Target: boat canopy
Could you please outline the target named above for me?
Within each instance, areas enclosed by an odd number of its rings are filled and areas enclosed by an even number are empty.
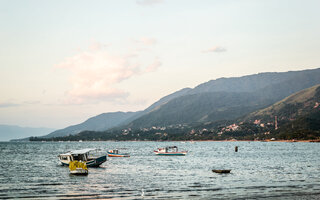
[[[110,150],[110,153],[119,154],[119,150],[117,149],[113,149],[115,150]]]
[[[59,154],[59,156],[71,156],[71,154],[69,153],[65,153],[63,154]]]
[[[88,153],[92,151],[96,151],[98,149],[90,148],[85,148],[87,149],[76,150],[69,153],[72,154],[84,154]]]
[[[58,155],[61,156],[70,156],[74,154],[84,154],[89,153],[89,152],[98,150],[99,149],[89,148],[85,148],[87,149],[76,150],[62,154]]]

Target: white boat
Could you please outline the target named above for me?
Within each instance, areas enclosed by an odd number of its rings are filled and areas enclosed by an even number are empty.
[[[117,149],[113,149],[115,150],[111,150],[107,151],[108,158],[109,157],[129,157],[131,156],[127,153],[119,153],[119,150]]]
[[[185,156],[187,153],[187,151],[180,151],[179,153],[178,148],[177,146],[167,146],[169,147],[161,148],[157,148],[159,149],[154,151],[154,152],[156,155],[167,156]]]
[[[98,149],[83,149],[81,150],[77,150],[65,153],[58,156],[61,163],[63,165],[69,166],[70,162],[73,161],[81,161],[85,162],[87,167],[98,167],[107,160],[106,155],[98,156],[91,155],[94,153],[98,153],[99,152]]]

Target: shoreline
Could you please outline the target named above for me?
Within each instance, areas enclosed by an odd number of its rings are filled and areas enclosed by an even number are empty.
[[[320,142],[320,140],[193,140],[193,142],[291,142],[289,143],[296,142],[311,142],[316,143]],[[191,142],[189,141],[180,141],[183,142]]]
[[[231,140],[180,140],[162,141],[144,140],[123,140],[118,141],[112,140],[99,140],[101,141],[93,140],[82,140],[82,142],[186,142],[190,143],[197,142],[287,142],[291,143],[296,142],[301,142],[308,143],[306,142],[313,143],[320,143],[320,139],[312,140],[269,140],[271,139],[265,140],[237,140],[233,139]],[[72,141],[0,141],[1,142],[80,142],[78,141],[74,141],[70,140]]]

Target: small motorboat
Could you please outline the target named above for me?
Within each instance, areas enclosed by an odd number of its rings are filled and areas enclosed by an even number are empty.
[[[130,155],[126,153],[119,153],[119,150],[117,149],[113,150],[111,150],[107,151],[108,158],[109,157],[130,157]]]
[[[212,172],[217,173],[229,173],[232,171],[228,169],[229,170],[219,170],[213,169]]]
[[[87,167],[98,167],[107,160],[106,155],[102,155],[98,156],[93,155],[93,154],[97,154],[99,153],[98,149],[84,149],[80,150],[77,150],[58,155],[60,163],[63,165],[69,166],[70,162],[75,161],[81,161],[85,162]]]
[[[70,174],[73,175],[88,175],[88,169],[86,163],[82,161],[71,161],[69,164]]]
[[[187,151],[180,151],[179,153],[178,148],[177,146],[167,146],[169,147],[161,148],[157,148],[159,149],[154,151],[154,152],[156,155],[171,156],[185,156],[187,153]]]

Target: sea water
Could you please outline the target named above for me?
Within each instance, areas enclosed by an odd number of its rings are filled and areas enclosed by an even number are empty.
[[[110,198],[119,199],[260,199],[320,199],[320,143],[253,142],[112,142],[3,142],[0,145],[0,199],[98,199],[106,199]],[[69,169],[59,165],[57,156],[61,153],[82,148],[99,148],[105,152],[109,149],[120,149],[120,152],[128,153],[132,156],[128,158],[110,158],[99,168],[89,168],[89,176],[75,176],[69,175]],[[157,147],[174,146],[189,152],[186,156],[156,156],[153,152]],[[231,169],[231,174],[221,174],[213,173],[211,169]],[[238,152],[235,152],[235,146],[238,146]]]

